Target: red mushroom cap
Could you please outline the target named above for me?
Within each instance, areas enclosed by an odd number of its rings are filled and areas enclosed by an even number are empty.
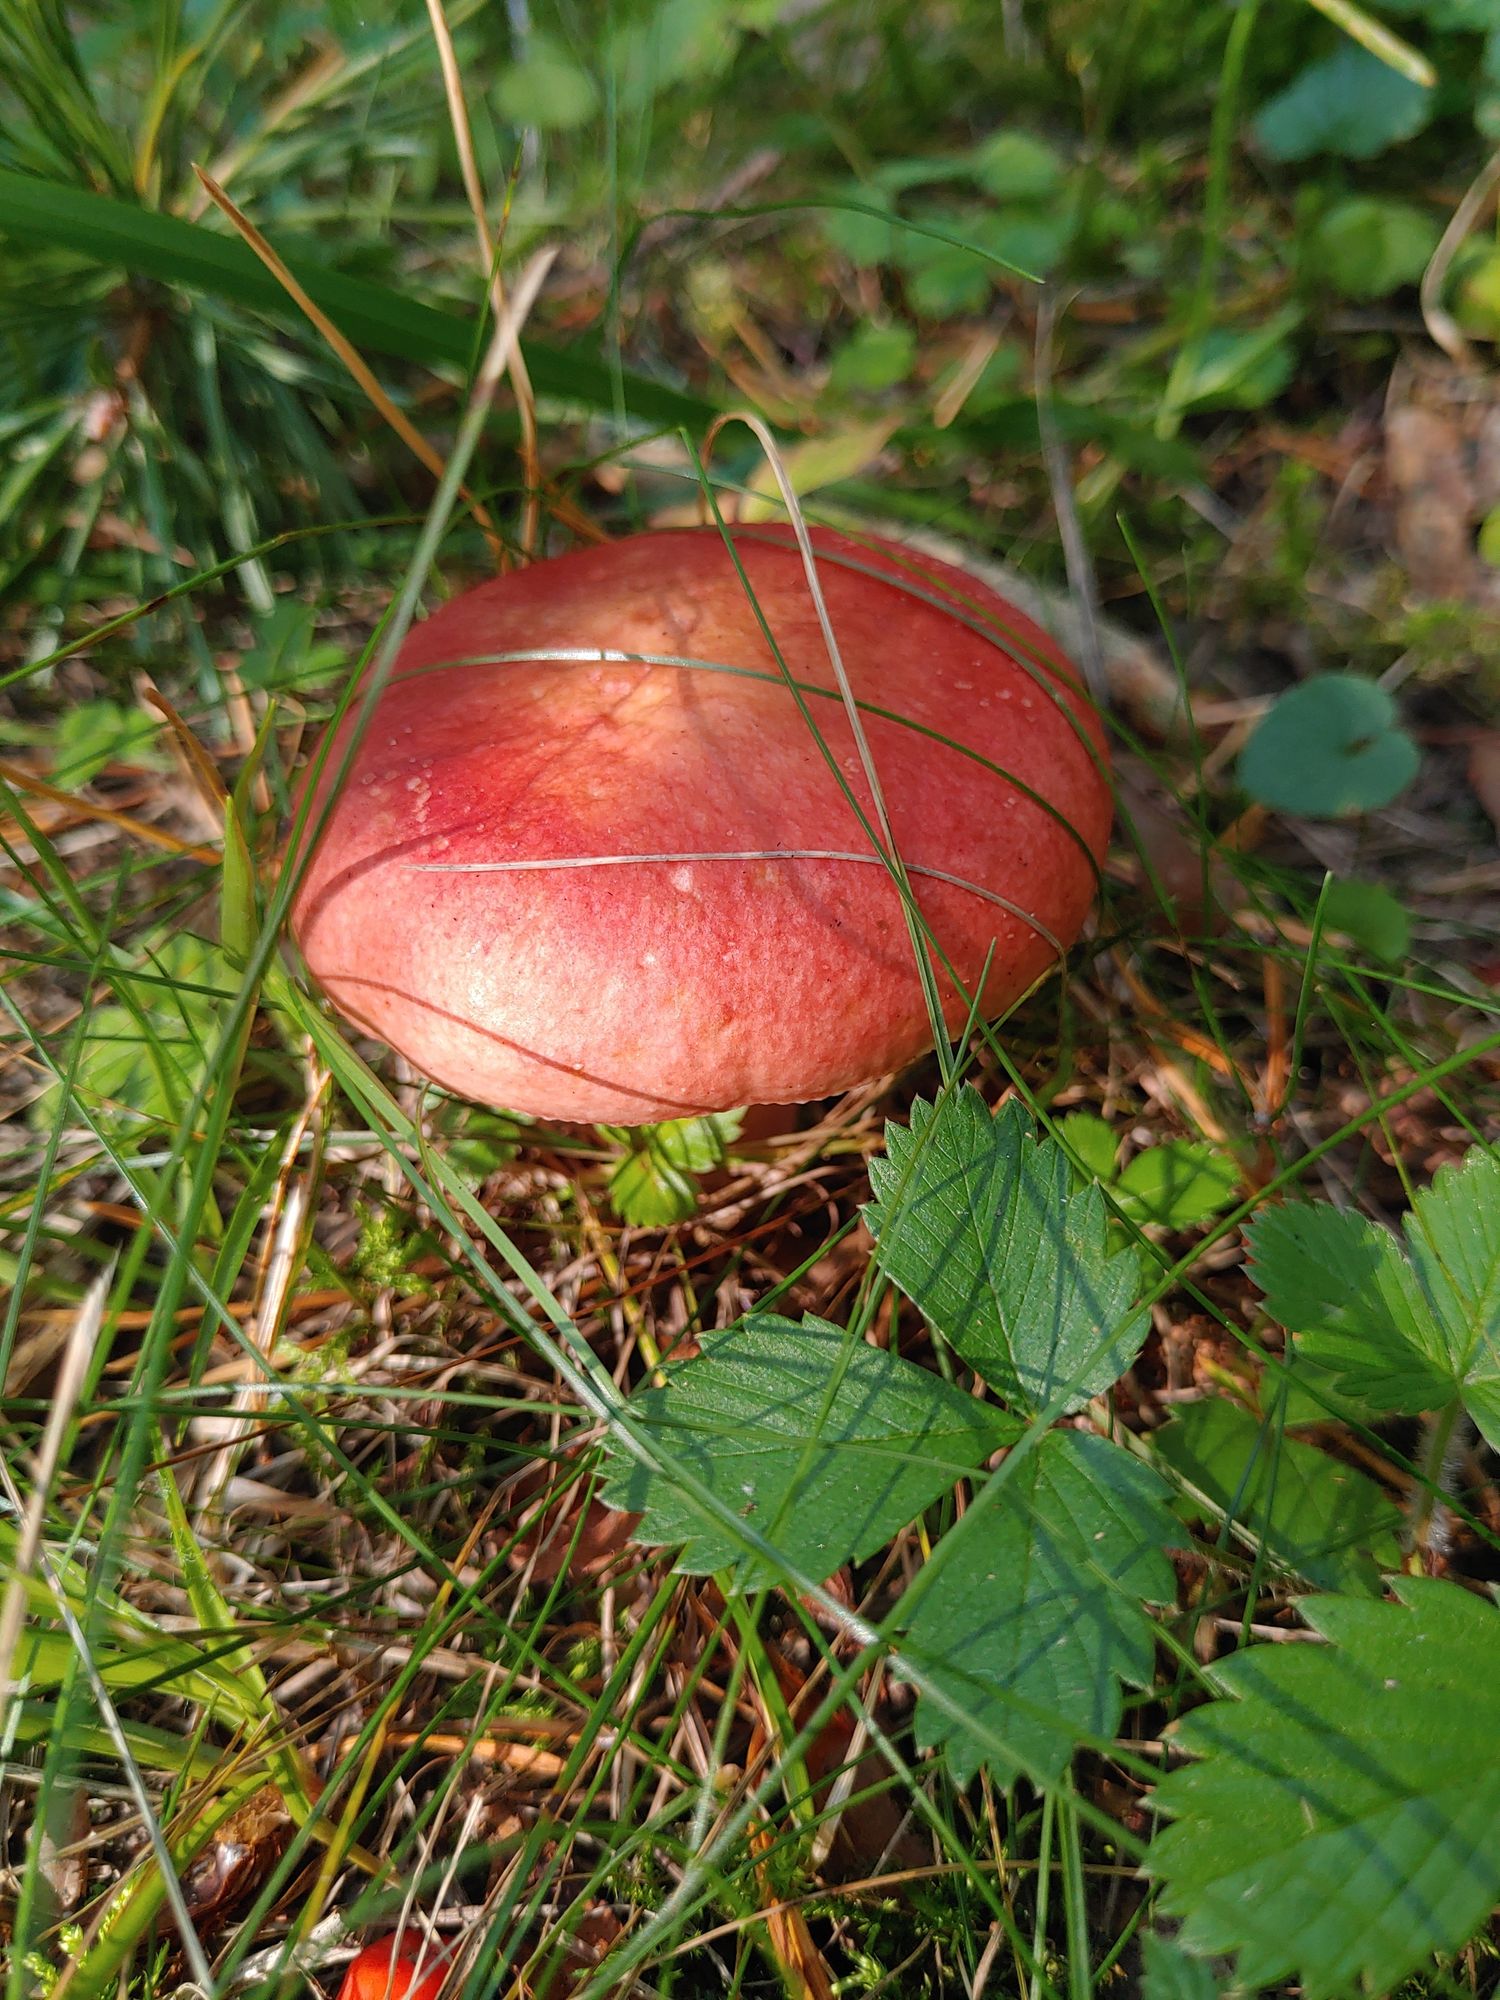
[[[409,1942],[403,1932],[371,1943],[358,1952],[347,1969],[336,2000],[436,2000],[444,1981],[444,1968],[429,1951],[419,1959],[417,1941]]]
[[[931,1032],[899,892],[839,785],[841,779],[877,831],[879,821],[796,547],[787,529],[739,528],[732,539],[756,599],[753,605],[717,529],[652,532],[529,567],[469,590],[412,630],[371,716],[294,902],[293,924],[310,971],[337,1006],[457,1093],[541,1117],[638,1123],[761,1101],[794,1102],[828,1095],[899,1067],[930,1046]],[[970,990],[994,948],[982,1009],[994,1016],[1021,995],[1075,937],[1090,903],[1112,813],[1100,726],[1069,664],[1040,630],[990,589],[950,566],[814,529],[818,574],[900,851],[924,920]],[[761,629],[757,605],[839,771],[834,777]],[[965,1019],[967,1002],[941,979],[949,1024]],[[325,793],[348,743],[349,721],[325,764]]]

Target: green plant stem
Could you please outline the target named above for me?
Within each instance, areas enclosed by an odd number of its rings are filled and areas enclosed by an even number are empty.
[[[1052,1867],[1052,1858],[1056,1813],[1056,1794],[1049,1788],[1043,1795],[1038,1847],[1033,1939],[1033,1962],[1038,1968],[1046,1963]],[[1036,2000],[1037,1989],[1034,1977],[1031,1988],[1031,2000]]]
[[[1205,194],[1200,263],[1187,326],[1171,370],[1156,423],[1158,436],[1175,436],[1185,410],[1184,391],[1198,344],[1210,326],[1227,215],[1230,159],[1246,58],[1261,0],[1244,0],[1231,19],[1214,106],[1209,147],[1209,171]]]
[[[1067,1968],[1070,2000],[1091,2000],[1092,1989],[1086,1879],[1084,1871],[1080,1823],[1074,1807],[1075,1794],[1072,1773],[1065,1776],[1058,1798],[1057,1815],[1060,1836],[1067,1946]]]
[[[1424,1415],[1417,1464],[1419,1479],[1414,1496],[1411,1536],[1412,1548],[1425,1561],[1440,1531],[1446,1500],[1450,1497],[1451,1461],[1467,1432],[1468,1420],[1461,1399],[1456,1398],[1446,1408]]]

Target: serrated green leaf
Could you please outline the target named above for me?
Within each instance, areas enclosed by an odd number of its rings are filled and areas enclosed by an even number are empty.
[[[1476,1147],[1461,1165],[1440,1168],[1431,1186],[1417,1196],[1406,1229],[1413,1267],[1440,1324],[1465,1405],[1492,1448],[1500,1448],[1500,1159]]]
[[[1285,1436],[1277,1439],[1263,1422],[1221,1396],[1180,1408],[1170,1423],[1152,1435],[1152,1450],[1218,1519],[1229,1519],[1239,1535],[1261,1543],[1272,1562],[1321,1588],[1353,1592],[1378,1590],[1382,1572],[1395,1569],[1401,1562],[1401,1511],[1372,1479],[1308,1443]]]
[[[434,1133],[441,1136],[443,1157],[469,1188],[476,1188],[501,1167],[515,1158],[529,1121],[518,1114],[500,1113],[450,1098],[433,1120]]]
[[[1500,1898],[1500,1684],[1492,1668],[1500,1642],[1500,1612],[1489,1602],[1447,1582],[1402,1577],[1396,1585],[1402,1604],[1334,1597],[1306,1600],[1303,1615],[1331,1644],[1254,1646],[1212,1672],[1225,1697],[1194,1713],[1180,1727],[1180,1741],[1199,1761],[1166,1777],[1156,1792],[1156,1806],[1174,1822],[1156,1837],[1147,1867],[1164,1881],[1162,1908],[1185,1919],[1182,1943],[1199,1954],[1238,1953],[1239,1983],[1252,1991],[1297,1978],[1308,2000],[1345,1993],[1358,1983],[1388,1994],[1433,1953],[1457,1950]]]
[[[1365,1398],[1352,1394],[1329,1369],[1312,1362],[1298,1345],[1298,1366],[1290,1380],[1283,1378],[1276,1388],[1278,1413],[1286,1430],[1292,1431],[1339,1421],[1368,1428],[1379,1424],[1389,1413]]]
[[[1116,1197],[1125,1213],[1137,1222],[1181,1230],[1206,1219],[1227,1205],[1241,1177],[1236,1161],[1202,1142],[1174,1139],[1140,1152],[1127,1164],[1116,1186]]]
[[[1405,1227],[1409,1258],[1391,1234],[1355,1213],[1320,1205],[1293,1205],[1261,1215],[1247,1230],[1254,1277],[1265,1293],[1268,1311],[1297,1336],[1308,1358],[1333,1371],[1350,1391],[1394,1412],[1417,1413],[1461,1399],[1491,1445],[1500,1440],[1500,1160],[1476,1148],[1461,1167],[1442,1168],[1430,1189],[1418,1195]]]
[[[1414,741],[1396,723],[1396,706],[1387,689],[1353,674],[1319,674],[1279,697],[1247,741],[1238,766],[1241,785],[1259,802],[1274,809],[1314,817],[1335,817],[1376,809],[1390,803],[1415,777],[1420,757]]]
[[[1452,1394],[1451,1378],[1443,1364],[1441,1337],[1396,1239],[1363,1216],[1323,1204],[1296,1204],[1262,1213],[1246,1228],[1252,1275],[1266,1295],[1266,1308],[1273,1318],[1299,1336],[1299,1350],[1387,1410],[1416,1413],[1444,1404]]]
[[[1322,151],[1365,160],[1420,131],[1433,114],[1435,92],[1394,71],[1369,50],[1346,43],[1325,59],[1312,63],[1263,107],[1253,124],[1260,146],[1276,161],[1299,161]]]
[[[1163,1551],[1176,1532],[1161,1478],[1122,1449],[1088,1432],[1048,1431],[986,1504],[976,1504],[946,1539],[941,1570],[915,1600],[902,1652],[964,1710],[969,1728],[924,1697],[917,1706],[916,1731],[922,1745],[942,1744],[957,1775],[966,1780],[983,1762],[1006,1784],[1022,1771],[1042,1784],[1058,1781],[1080,1739],[1114,1734],[1123,1708],[1120,1683],[1149,1686],[1154,1664],[1154,1629],[1143,1605],[1175,1597],[1175,1574]]]
[[[774,1315],[756,1313],[727,1331],[704,1338],[701,1356],[670,1370],[666,1385],[635,1395],[630,1409],[668,1465],[681,1464],[775,1546],[789,1565],[821,1578],[880,1547],[938,1496],[1016,1434],[1014,1422],[922,1369],[816,1318],[797,1324]],[[637,1538],[648,1544],[684,1544],[680,1567],[691,1574],[731,1568],[745,1589],[776,1581],[774,1568],[745,1554],[731,1536],[712,1530],[674,1483],[606,1446],[605,1504],[643,1515]]]
[[[612,1170],[606,1186],[610,1203],[623,1222],[639,1228],[665,1228],[690,1218],[696,1206],[697,1190],[692,1178],[655,1154],[651,1148],[645,1146],[628,1151]]]
[[[1141,1282],[1135,1251],[1107,1245],[1105,1205],[1097,1187],[1074,1189],[1072,1168],[1062,1147],[1050,1140],[1037,1144],[1025,1109],[1011,1099],[992,1116],[978,1092],[965,1085],[936,1109],[919,1098],[912,1106],[910,1128],[887,1125],[887,1158],[871,1161],[870,1180],[876,1198],[865,1210],[881,1267],[997,1394],[1037,1412],[1057,1404],[1073,1410],[1112,1384],[1135,1357],[1144,1336],[1145,1320],[1132,1309]]]
[[[723,1163],[730,1143],[738,1136],[744,1121],[744,1112],[738,1109],[671,1121],[662,1121],[647,1129],[653,1144],[661,1154],[684,1172],[699,1173],[706,1172]]]
[[[691,1217],[697,1205],[698,1190],[694,1177],[723,1163],[727,1145],[738,1132],[744,1115],[735,1111],[655,1124],[631,1130],[610,1127],[602,1128],[626,1141],[630,1149],[612,1171],[607,1185],[611,1203],[624,1222],[643,1227],[666,1227]]]
[[[1241,1176],[1234,1160],[1199,1141],[1175,1140],[1142,1150],[1117,1176],[1118,1135],[1094,1113],[1071,1113],[1058,1122],[1057,1137],[1088,1172],[1080,1178],[1095,1178],[1107,1186],[1121,1210],[1134,1222],[1181,1229],[1207,1218],[1226,1205]]]
[[[1147,1932],[1142,1941],[1143,1975],[1139,2000],[1215,2000],[1220,1990],[1209,1965],[1186,1954],[1175,1939],[1168,1939],[1155,1932]]]
[[[323,678],[344,659],[342,647],[316,640],[316,614],[313,605],[294,597],[279,597],[270,612],[256,621],[253,643],[239,659],[237,671],[244,686],[264,691],[291,689]]]

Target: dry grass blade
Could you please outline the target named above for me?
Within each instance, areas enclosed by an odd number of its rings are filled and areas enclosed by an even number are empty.
[[[248,136],[240,137],[213,162],[208,172],[219,185],[227,184],[265,142],[288,123],[306,105],[314,103],[347,66],[348,59],[344,50],[336,46],[319,46],[309,64],[269,102],[255,129]],[[200,185],[185,211],[191,220],[199,220],[211,200],[206,185]]]
[[[489,227],[484,191],[480,180],[460,72],[450,30],[440,0],[426,0],[438,53],[446,98],[465,191],[474,220],[482,271],[489,288],[492,308],[497,324],[503,316],[506,298],[497,260],[497,246]],[[523,556],[529,561],[538,551],[542,479],[533,388],[521,349],[516,345],[507,366],[515,393],[521,433],[521,447],[525,494],[521,540]]]
[[[433,476],[441,481],[444,466],[439,455],[393,402],[356,349],[311,298],[273,248],[213,178],[201,166],[193,169],[210,197],[338,357],[381,416]],[[503,556],[503,544],[491,515],[463,483],[458,487],[498,564]]]
[[[556,246],[547,246],[537,251],[526,265],[499,318],[488,351],[470,390],[469,407],[471,412],[489,403],[500,380],[510,367],[513,356],[518,350],[520,333],[557,254]]]
[[[1351,0],[1309,0],[1309,4],[1390,69],[1423,88],[1433,88],[1438,80],[1437,73],[1426,57]]]
[[[0,760],[0,780],[25,793],[68,808],[77,815],[109,824],[122,833],[158,846],[182,857],[205,863],[215,863],[219,858],[217,850],[188,842],[167,830],[105,805],[80,798],[75,794],[41,779],[8,761]]]
[[[1473,349],[1456,319],[1443,303],[1442,294],[1454,258],[1500,183],[1500,150],[1495,152],[1469,187],[1451,217],[1422,275],[1419,297],[1423,315],[1430,337],[1459,367],[1474,366]]]
[[[15,1566],[0,1604],[0,1741],[9,1741],[10,1705],[23,1691],[11,1676],[24,1618],[27,1598],[26,1580],[39,1557],[47,1500],[64,1441],[99,1333],[113,1275],[113,1263],[92,1283],[75,1316],[65,1344],[43,1434],[29,1472],[30,1488],[24,1506],[8,1465],[0,1459],[0,1478],[18,1521]]]
[[[153,685],[147,684],[144,691],[146,701],[161,715],[167,724],[173,744],[179,756],[184,775],[212,825],[221,825],[229,795],[213,759],[172,702]]]
[[[771,1898],[763,1908],[762,1915],[773,1950],[787,1985],[797,2000],[834,2000],[837,1991],[825,1960],[801,1911]],[[775,1837],[768,1824],[759,1824],[749,1833],[751,1852],[762,1858],[774,1851]],[[766,1887],[766,1874],[763,1863],[758,1868],[758,1878]]]

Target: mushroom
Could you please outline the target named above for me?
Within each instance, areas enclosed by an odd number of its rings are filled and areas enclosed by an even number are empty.
[[[447,1966],[424,1947],[421,1940],[402,1931],[363,1947],[350,1962],[339,1990],[338,2000],[436,2000],[443,1986]]]
[[[901,1067],[932,1045],[932,1029],[901,888],[878,848],[888,828],[934,957],[946,1023],[961,1027],[974,999],[993,1017],[1030,988],[1076,936],[1090,904],[1112,813],[1100,724],[1069,664],[1042,631],[986,586],[945,564],[814,528],[816,571],[866,742],[853,729],[794,534],[780,527],[737,528],[727,543],[718,529],[651,531],[506,574],[458,596],[410,632],[357,744],[294,899],[293,927],[310,972],[339,1009],[456,1093],[543,1118],[637,1124],[747,1104],[820,1099]],[[326,760],[314,805],[323,808],[355,724],[347,719]]]

